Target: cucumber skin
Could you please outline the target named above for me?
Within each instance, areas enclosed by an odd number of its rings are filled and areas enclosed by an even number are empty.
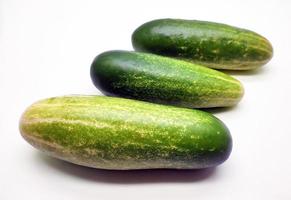
[[[248,30],[235,27],[224,24],[204,21],[175,19],[160,19],[145,23],[135,30],[132,36],[132,43],[135,50],[144,52],[148,52],[182,59],[213,68],[219,69],[238,70],[248,70],[257,68],[267,63],[272,58],[273,50],[271,43],[266,38],[254,32]]]
[[[241,99],[244,93],[243,85],[237,80],[221,72],[191,63],[171,58],[164,57],[152,54],[126,51],[108,51],[97,56],[94,60],[91,66],[91,77],[94,85],[106,95],[122,97],[135,99],[157,103],[173,105],[181,107],[192,108],[227,107],[236,105]]]
[[[120,170],[137,169],[171,168],[180,169],[193,169],[213,167],[219,165],[229,157],[232,147],[232,140],[228,129],[223,123],[212,115],[202,111],[155,104],[122,98],[99,96],[63,96],[65,97],[50,98],[35,103],[26,110],[20,121],[20,131],[24,139],[38,149],[51,156],[80,165],[96,168]]]

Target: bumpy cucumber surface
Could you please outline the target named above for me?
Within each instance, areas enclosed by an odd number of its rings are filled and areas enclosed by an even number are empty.
[[[242,97],[244,92],[243,87],[239,81],[226,74],[199,65],[175,59],[152,54],[126,51],[109,51],[97,56],[93,62],[91,68],[91,77],[95,86],[101,90],[105,95],[124,97],[152,102],[173,105],[182,107],[193,108],[222,107],[232,106],[238,103]]]
[[[272,46],[268,40],[262,36],[252,31],[218,23],[193,20],[171,19],[160,19],[145,23],[135,30],[132,36],[132,43],[134,48],[139,51],[148,52],[182,59],[207,66],[211,68],[237,70],[245,70],[254,69],[267,63],[272,58],[273,52]]]
[[[232,147],[232,141],[229,131],[223,123],[212,115],[202,111],[180,108],[149,103],[134,100],[101,96],[63,96],[65,97],[50,98],[35,103],[26,110],[20,121],[20,131],[25,140],[35,147],[51,156],[77,164],[95,168],[123,170],[130,169],[167,168],[191,169],[211,167],[219,165],[228,158]]]

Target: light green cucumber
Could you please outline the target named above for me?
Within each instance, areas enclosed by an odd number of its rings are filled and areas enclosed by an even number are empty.
[[[38,149],[51,156],[80,165],[96,168],[121,170],[136,169],[170,168],[183,169],[192,169],[214,167],[225,161],[229,156],[232,146],[232,141],[229,131],[223,123],[212,115],[202,111],[148,103],[134,100],[101,96],[65,96],[42,100],[31,105],[23,114],[20,121],[20,132],[25,140]]]

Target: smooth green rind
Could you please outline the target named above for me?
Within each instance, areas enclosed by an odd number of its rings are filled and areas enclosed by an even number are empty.
[[[94,59],[91,68],[91,77],[95,86],[101,90],[106,95],[123,97],[141,100],[158,103],[167,104],[183,107],[192,108],[223,107],[232,106],[237,104],[243,96],[244,90],[240,82],[232,77],[221,72],[191,63],[175,59],[152,54],[126,51],[110,51],[101,54]]]
[[[273,52],[272,46],[268,40],[262,36],[254,32],[248,30],[235,27],[224,24],[203,21],[175,19],[160,19],[145,23],[135,30],[132,36],[132,43],[135,50],[173,57],[186,60],[212,68],[234,70],[247,70],[254,69],[267,63],[272,58]]]
[[[223,123],[212,115],[202,111],[172,107],[127,99],[99,96],[63,96],[65,97],[50,98],[35,103],[26,110],[20,121],[20,131],[25,140],[35,147],[51,156],[77,164],[95,168],[124,170],[123,169],[171,168],[184,169],[191,169],[212,167],[220,164],[228,158],[232,147],[232,141],[229,131]]]

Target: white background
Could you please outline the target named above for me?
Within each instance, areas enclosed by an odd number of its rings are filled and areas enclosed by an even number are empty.
[[[247,1],[208,1],[204,0],[194,1],[150,1],[128,1],[124,0],[116,1],[71,1],[52,0],[48,1],[32,0],[0,0],[0,157],[0,200],[14,199],[47,200],[72,199],[148,199],[189,199],[244,200],[248,199],[281,200],[291,200],[291,65],[291,1]],[[91,82],[89,74],[90,64],[96,55],[106,50],[117,49],[131,50],[131,34],[136,27],[149,20],[166,17],[205,20],[225,23],[254,30],[268,38],[274,46],[274,56],[270,63],[257,71],[230,73],[244,83],[246,93],[240,104],[232,109],[215,109],[210,111],[226,123],[230,129],[234,140],[233,151],[229,160],[214,170],[194,171],[155,170],[126,172],[97,170],[77,166],[50,158],[38,152],[22,139],[18,130],[18,120],[25,108],[37,100],[48,97],[69,94],[100,94]]]

